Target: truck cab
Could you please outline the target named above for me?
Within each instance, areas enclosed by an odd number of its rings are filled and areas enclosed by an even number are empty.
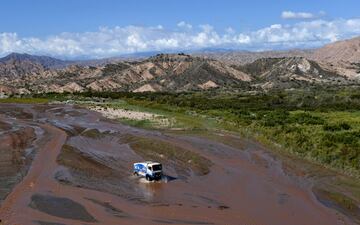
[[[160,163],[149,161],[145,161],[147,162],[142,162],[134,163],[134,172],[133,170],[134,175],[139,176],[145,177],[148,181],[156,180],[160,180],[162,176],[162,164]]]

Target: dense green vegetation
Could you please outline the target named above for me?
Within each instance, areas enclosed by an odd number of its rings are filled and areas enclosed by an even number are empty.
[[[0,103],[10,103],[27,104],[44,104],[49,102],[49,99],[47,98],[31,98],[33,97],[26,98],[22,98],[10,97],[12,98],[8,98],[0,99]]]
[[[107,102],[121,99],[127,106],[144,108],[179,118],[185,123],[192,124],[192,129],[223,129],[240,132],[244,135],[252,136],[266,144],[271,145],[277,149],[288,152],[333,168],[341,169],[351,175],[360,176],[360,90],[355,88],[339,89],[323,89],[319,89],[284,91],[264,93],[238,93],[234,94],[210,92],[177,93],[80,93],[73,95],[50,94],[33,96],[39,98],[46,98],[62,100],[67,99],[111,99]],[[213,120],[216,124],[203,122],[204,116]]]

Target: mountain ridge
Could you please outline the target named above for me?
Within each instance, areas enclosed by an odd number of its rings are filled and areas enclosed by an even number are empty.
[[[4,63],[12,61],[28,61],[42,65],[45,68],[52,68],[52,69],[64,67],[69,65],[74,62],[72,61],[68,61],[55,58],[48,56],[44,56],[32,55],[25,53],[16,53],[14,52],[2,58],[0,58],[0,63]]]
[[[357,53],[360,49],[360,45],[354,44],[360,42],[358,38],[328,45],[321,49],[308,51],[299,50],[291,52],[276,52],[282,57],[271,57],[272,52],[258,53],[249,63],[233,64],[227,60],[200,55],[191,55],[182,53],[174,54],[160,54],[139,60],[125,60],[103,61],[97,65],[96,61],[91,63],[59,60],[55,58],[44,56],[34,56],[27,54],[20,54],[14,53],[0,59],[0,83],[2,92],[11,92],[10,94],[38,93],[45,92],[71,92],[94,91],[132,91],[136,92],[153,91],[166,91],[170,92],[195,91],[214,89],[231,91],[248,90],[266,91],[273,89],[283,89],[300,88],[312,85],[358,85],[360,80],[360,65]],[[328,60],[333,49],[339,55]],[[322,51],[326,52],[322,58],[318,56]],[[344,44],[351,47],[343,48],[338,46],[344,46]],[[340,55],[339,50],[345,51]]]

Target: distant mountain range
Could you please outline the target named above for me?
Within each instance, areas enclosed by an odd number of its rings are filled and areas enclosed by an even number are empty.
[[[0,58],[0,63],[5,64],[21,62],[28,61],[29,63],[33,63],[42,65],[45,68],[56,68],[65,67],[71,64],[71,61],[66,61],[46,56],[36,56],[28,54],[24,54],[12,53],[6,56],[7,57]]]
[[[311,55],[315,50],[300,50],[278,51],[264,51],[260,52],[240,51],[233,51],[227,50],[229,51],[206,51],[196,52],[191,55],[202,57],[210,58],[225,62],[230,64],[237,65],[243,65],[254,62],[258,59],[265,58],[272,58],[295,57],[307,57]]]
[[[222,50],[208,50],[195,53],[191,55],[183,54],[159,54],[150,57],[139,55],[120,58],[113,58],[97,60],[75,61],[62,60],[46,56],[37,56],[13,53],[0,59],[0,93],[7,94],[23,94],[47,92],[80,92],[89,90],[96,91],[132,91],[137,92],[152,91],[167,91],[172,92],[214,89],[228,91],[240,91],[245,90],[260,91],[276,89],[302,88],[314,85],[360,85],[360,37],[349,40],[334,43],[319,49],[309,50],[276,51],[260,52],[241,52]]]

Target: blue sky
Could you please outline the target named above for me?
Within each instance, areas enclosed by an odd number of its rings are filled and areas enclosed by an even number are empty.
[[[291,0],[279,0],[275,1],[263,0],[238,1],[232,0],[98,0],[8,0],[1,2],[0,25],[0,55],[4,55],[10,52],[22,52],[51,55],[66,58],[98,58],[145,51],[186,50],[206,48],[224,48],[259,51],[263,50],[317,47],[327,43],[352,37],[360,34],[360,0],[303,0],[299,1]]]

